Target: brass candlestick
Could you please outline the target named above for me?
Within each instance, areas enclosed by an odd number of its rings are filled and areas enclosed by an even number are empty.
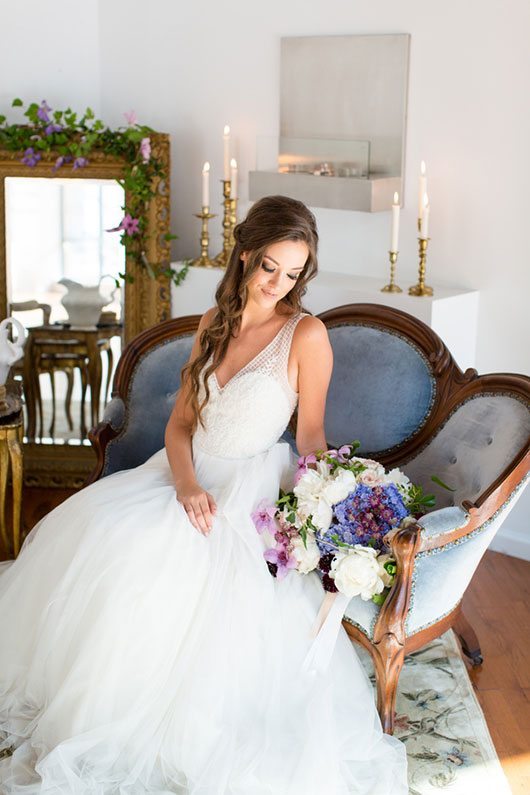
[[[200,243],[201,247],[201,253],[200,257],[193,260],[191,265],[202,267],[213,267],[217,264],[208,257],[209,242],[208,223],[210,219],[211,219],[217,216],[209,212],[209,206],[202,206],[202,212],[194,214],[194,216],[202,220]]]
[[[426,255],[429,238],[418,238],[419,246],[419,280],[417,284],[409,288],[409,295],[422,296],[433,296],[433,291],[432,287],[425,285]]]
[[[214,259],[215,264],[219,267],[226,267],[234,244],[233,231],[236,220],[236,208],[237,200],[231,198],[231,180],[223,180],[223,195],[224,199],[223,204],[224,209],[223,224],[223,249]]]
[[[398,257],[398,252],[389,251],[390,265],[390,282],[380,290],[383,292],[396,293],[401,293],[402,289],[396,284],[394,282],[395,265]]]

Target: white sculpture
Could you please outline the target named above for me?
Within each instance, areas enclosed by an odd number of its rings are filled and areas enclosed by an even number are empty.
[[[61,298],[61,302],[65,308],[68,314],[69,322],[75,326],[93,326],[97,324],[99,320],[102,308],[113,300],[114,290],[110,298],[103,296],[100,292],[100,286],[101,280],[106,276],[102,276],[98,285],[87,286],[67,278],[61,278],[58,283],[64,285],[67,289],[67,293]]]
[[[21,323],[12,317],[8,317],[0,322],[0,387],[5,384],[11,366],[19,359],[23,356],[26,336],[26,332]],[[8,330],[10,324],[17,333],[16,341],[10,340],[8,336]]]

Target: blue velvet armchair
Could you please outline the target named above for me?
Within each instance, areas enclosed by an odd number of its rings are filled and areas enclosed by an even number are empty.
[[[465,652],[477,665],[483,661],[478,641],[461,610],[462,597],[488,545],[527,484],[530,465],[530,378],[514,374],[477,375],[475,370],[461,371],[438,336],[426,324],[403,312],[379,305],[350,304],[319,315],[328,329],[334,353],[334,367],[326,409],[326,437],[331,447],[357,439],[361,440],[360,456],[378,458],[386,467],[399,466],[415,482],[437,495],[436,509],[393,536],[392,547],[399,568],[395,583],[383,606],[352,598],[342,622],[351,638],[369,650],[375,665],[378,707],[384,729],[392,734],[396,689],[404,657],[453,625]],[[104,420],[91,436],[99,461],[90,481],[119,470],[138,466],[163,445],[164,430],[180,380],[180,371],[189,356],[199,315],[167,321],[135,338],[122,355],[115,378],[113,399],[105,411]],[[455,489],[450,493],[430,482],[432,473]],[[296,423],[296,415],[285,437],[292,442]]]

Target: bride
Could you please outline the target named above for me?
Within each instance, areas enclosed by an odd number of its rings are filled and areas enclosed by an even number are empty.
[[[296,460],[288,444],[278,441],[298,403],[297,445],[300,455],[325,447],[323,416],[333,357],[324,324],[301,309],[307,282],[316,275],[317,232],[313,215],[301,202],[279,196],[259,200],[235,230],[235,246],[212,308],[203,316],[166,431],[165,447],[136,469],[115,473],[77,493],[45,517],[30,533],[19,556],[0,576],[0,747],[0,793],[67,795],[348,795],[406,795],[406,748],[396,738],[383,734],[369,681],[343,629],[326,672],[304,667],[323,593],[318,576],[293,573],[281,581],[271,577],[263,555],[265,541],[256,531],[251,515],[262,498],[277,499],[280,484],[288,484]]]

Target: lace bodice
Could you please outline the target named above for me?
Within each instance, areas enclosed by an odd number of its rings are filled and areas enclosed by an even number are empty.
[[[242,368],[221,388],[214,373],[209,377],[210,399],[203,412],[205,428],[198,426],[193,438],[193,443],[209,454],[225,458],[246,458],[265,451],[277,441],[286,428],[297,403],[298,395],[289,384],[287,369],[293,334],[297,324],[305,313],[298,313],[289,319],[270,343]],[[205,390],[201,387],[198,400],[203,400]]]

